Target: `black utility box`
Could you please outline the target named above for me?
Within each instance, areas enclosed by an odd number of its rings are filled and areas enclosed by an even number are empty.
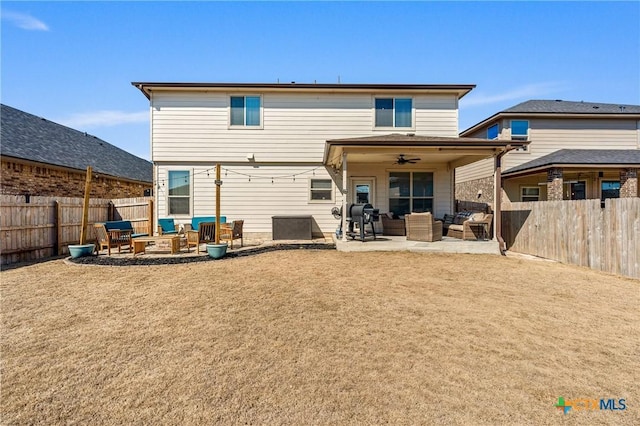
[[[280,215],[278,216],[272,216],[272,240],[312,240],[312,215]]]

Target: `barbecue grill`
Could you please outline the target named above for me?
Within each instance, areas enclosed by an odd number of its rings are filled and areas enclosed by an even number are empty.
[[[374,209],[371,204],[351,204],[348,209],[349,214],[347,218],[348,224],[348,228],[347,235],[354,239],[358,237],[364,242],[367,235],[372,235],[374,240],[376,239],[374,224],[374,222],[379,221],[379,209]],[[371,230],[370,234],[365,231],[365,225],[369,224]],[[354,226],[357,222],[358,226],[358,232],[354,231]]]

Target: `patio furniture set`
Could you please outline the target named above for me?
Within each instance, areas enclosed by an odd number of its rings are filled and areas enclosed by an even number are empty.
[[[430,212],[424,213],[413,213],[406,215],[402,218],[394,218],[387,214],[382,214],[383,235],[406,235],[407,240],[414,241],[425,241],[430,242],[442,240],[443,236],[446,236],[463,240],[483,240],[490,239],[490,231],[493,215],[480,212],[460,212],[454,215],[447,215],[441,220],[436,220]]]
[[[156,248],[165,249],[172,254],[180,253],[181,246],[186,246],[188,253],[191,247],[196,247],[196,251],[200,254],[200,244],[205,243],[211,243],[215,241],[215,217],[193,217],[190,223],[185,224],[183,229],[170,218],[158,219],[157,235],[150,236],[146,233],[136,233],[130,221],[115,221],[100,223],[96,223],[94,227],[96,236],[96,252],[106,249],[109,256],[112,248],[118,248],[118,253],[126,246],[134,256],[145,252],[148,245],[154,243]],[[232,249],[234,240],[240,239],[241,247],[243,246],[243,228],[244,220],[236,220],[227,224],[226,217],[221,216],[219,241],[228,243]]]

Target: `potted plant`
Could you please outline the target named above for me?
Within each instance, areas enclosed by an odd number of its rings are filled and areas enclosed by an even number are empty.
[[[228,246],[226,242],[224,243],[209,243],[206,245],[207,251],[209,256],[215,259],[218,259],[223,257],[226,255],[227,247]]]
[[[86,173],[85,188],[83,203],[83,211],[79,244],[73,244],[68,246],[71,257],[76,258],[91,255],[95,248],[95,244],[90,243],[86,243],[87,238],[88,216],[92,171],[92,167],[88,165]]]
[[[95,244],[72,244],[68,246],[70,254],[72,258],[77,258],[90,255],[94,252],[95,248]]]

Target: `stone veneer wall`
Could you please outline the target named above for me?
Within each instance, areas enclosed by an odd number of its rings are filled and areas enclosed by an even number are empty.
[[[563,170],[560,168],[550,168],[547,173],[547,200],[550,201],[559,200],[563,200]]]
[[[10,161],[6,161],[3,157],[1,162],[0,181],[0,194],[18,195],[74,197],[84,197],[85,172],[78,172],[40,165]],[[152,184],[136,183],[98,174],[97,178],[92,179],[91,196],[97,198],[124,198],[144,196],[145,189],[152,189]]]
[[[638,177],[638,169],[625,169],[620,172],[620,184],[621,182],[620,197],[623,198],[635,197],[639,196]]]
[[[478,179],[460,183],[456,183],[455,188],[455,199],[459,201],[467,201],[481,203],[493,204],[494,198],[494,177],[489,177]]]

